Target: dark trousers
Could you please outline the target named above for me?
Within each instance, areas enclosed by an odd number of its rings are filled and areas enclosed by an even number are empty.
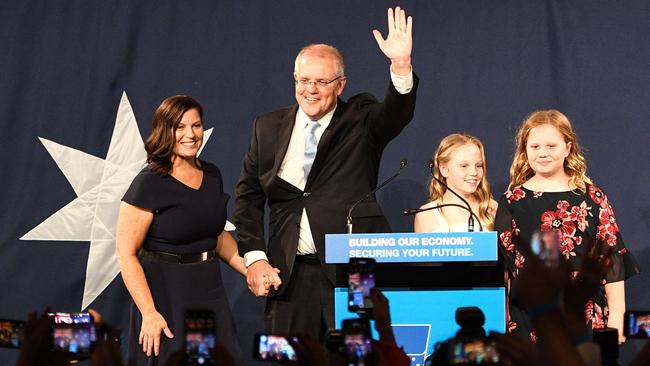
[[[315,254],[306,256],[297,256],[286,291],[279,297],[274,297],[267,300],[265,312],[265,323],[267,332],[274,334],[283,334],[296,333],[307,334],[324,344],[326,330],[334,327],[334,288],[323,271],[320,263]]]

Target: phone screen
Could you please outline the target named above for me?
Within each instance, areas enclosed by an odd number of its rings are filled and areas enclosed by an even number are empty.
[[[215,347],[216,342],[215,331],[215,319],[213,310],[187,310],[185,313],[185,341],[187,358],[189,363],[195,365],[213,365],[214,363],[209,350]]]
[[[0,347],[7,348],[20,348],[21,345],[24,338],[24,332],[25,322],[21,321],[0,319]]]
[[[449,350],[450,364],[454,365],[471,364],[494,364],[499,363],[499,355],[496,349],[493,341],[484,338],[452,339],[449,344]]]
[[[367,364],[367,357],[370,353],[372,349],[371,344],[372,339],[369,322],[368,318],[357,318],[355,319],[347,319],[343,321],[343,327],[344,341],[346,352],[346,364],[349,366],[363,366]]]
[[[55,324],[70,324],[89,323],[93,323],[93,319],[91,314],[87,313],[74,313],[59,312],[55,313],[47,313],[52,319]]]
[[[562,238],[559,230],[550,230],[552,231],[534,232],[531,237],[531,248],[534,254],[536,254],[547,267],[556,268],[559,266],[561,258],[561,246]]]
[[[54,351],[59,351],[68,352],[75,355],[75,359],[87,358],[90,354],[95,341],[94,328],[93,323],[57,323],[52,325],[51,330],[51,339],[52,345],[51,349]]]
[[[89,357],[93,346],[96,341],[96,334],[92,316],[88,313],[72,313],[59,312],[48,314],[52,320],[51,331],[51,349],[54,351],[68,352],[74,355],[74,359],[84,359]]]
[[[624,335],[629,338],[637,338],[646,339],[650,338],[650,310],[642,311],[638,311],[630,310],[625,312],[624,323]]]
[[[286,362],[292,362],[297,360],[295,351],[286,337],[278,335],[264,334],[257,334],[255,340],[254,355],[255,359],[263,361]],[[292,338],[296,343],[298,339],[296,336]]]
[[[351,258],[349,263],[348,280],[348,308],[351,312],[366,313],[370,313],[373,308],[372,300],[369,298],[371,289],[375,287],[375,260],[371,258]]]

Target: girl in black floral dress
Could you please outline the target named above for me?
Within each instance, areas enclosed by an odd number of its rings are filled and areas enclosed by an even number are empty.
[[[567,117],[557,110],[536,111],[525,119],[517,134],[515,156],[510,170],[511,180],[509,188],[500,200],[494,226],[498,232],[500,245],[504,247],[506,265],[511,284],[516,281],[519,270],[526,266],[526,258],[521,254],[513,237],[520,236],[528,241],[534,232],[556,231],[560,241],[561,254],[571,265],[573,269],[579,268],[589,244],[596,242],[612,247],[612,267],[601,281],[602,285],[599,292],[585,305],[585,320],[593,328],[613,327],[618,329],[620,341],[624,340],[622,335],[625,306],[624,280],[639,273],[638,265],[625,246],[618,228],[612,207],[603,190],[593,184],[586,174],[587,167],[575,134]],[[509,302],[507,331],[528,335],[535,342],[536,336],[525,310]]]

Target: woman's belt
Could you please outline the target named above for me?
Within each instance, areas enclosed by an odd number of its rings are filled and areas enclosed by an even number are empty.
[[[152,259],[157,261],[169,263],[185,264],[201,262],[212,260],[216,255],[215,250],[213,249],[205,252],[199,253],[182,254],[165,252],[161,251],[151,251],[141,248],[138,253],[139,257]]]

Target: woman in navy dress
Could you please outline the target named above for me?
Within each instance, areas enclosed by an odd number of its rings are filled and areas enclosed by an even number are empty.
[[[240,273],[245,274],[243,259],[238,255],[236,243],[230,234],[223,230],[226,222],[226,206],[229,196],[224,193],[220,171],[216,166],[196,158],[203,140],[202,108],[194,99],[184,96],[173,96],[164,100],[155,112],[152,132],[145,145],[148,156],[148,165],[136,177],[123,198],[118,218],[116,245],[122,277],[133,300],[131,308],[131,326],[128,343],[128,361],[140,365],[163,365],[172,353],[184,349],[184,310],[207,309],[214,311],[217,342],[225,347],[238,360],[241,356],[234,325],[221,277],[218,257]]]
[[[585,321],[593,328],[613,327],[619,330],[620,341],[625,341],[622,334],[625,305],[624,280],[640,272],[638,265],[624,243],[617,224],[611,203],[602,189],[595,185],[586,174],[587,166],[576,136],[567,117],[557,110],[536,111],[525,119],[517,134],[515,156],[510,170],[511,180],[509,187],[500,200],[495,221],[500,243],[507,254],[505,259],[511,284],[517,281],[517,273],[526,266],[526,260],[518,247],[517,235],[529,241],[534,232],[553,232],[558,241],[561,255],[574,270],[572,278],[576,276],[588,248],[596,243],[603,254],[611,251],[610,259],[613,265],[601,282],[600,290],[585,304]],[[536,336],[526,310],[509,301],[508,330],[536,340]]]

